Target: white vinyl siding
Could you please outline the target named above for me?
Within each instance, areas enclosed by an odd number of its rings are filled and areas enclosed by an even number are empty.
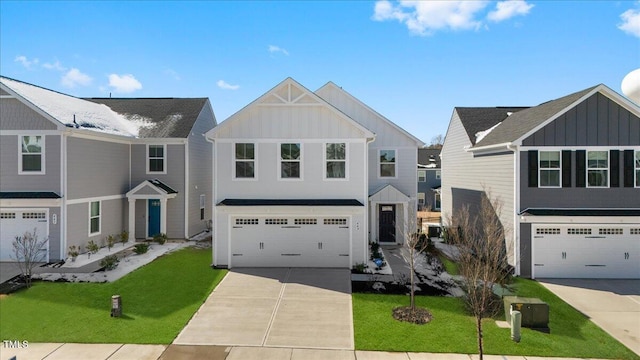
[[[278,163],[280,179],[302,179],[302,147],[300,143],[281,143],[279,149],[279,161]]]
[[[347,175],[346,172],[348,168],[347,163],[347,148],[346,143],[326,143],[325,146],[325,179],[346,179]]]
[[[539,187],[560,187],[561,181],[561,156],[560,151],[539,151]]]
[[[609,187],[609,151],[587,151],[587,187]]]
[[[23,135],[18,138],[20,138],[19,147],[20,147],[19,154],[19,174],[45,174],[45,137],[41,135]]]
[[[101,234],[101,201],[94,201],[89,203],[89,236]]]
[[[379,172],[378,174],[380,178],[397,178],[396,165],[396,150],[388,149],[383,149],[379,151]]]
[[[234,162],[234,179],[255,179],[255,169],[256,161],[255,144],[251,143],[235,143]]]
[[[147,145],[147,173],[152,174],[166,174],[167,165],[166,162],[166,145]]]

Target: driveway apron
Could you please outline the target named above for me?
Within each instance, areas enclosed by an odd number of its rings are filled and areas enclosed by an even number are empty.
[[[354,349],[351,300],[350,272],[346,269],[288,268],[246,268],[231,270],[209,297],[175,340],[173,344],[192,345],[220,345],[286,347],[297,347],[327,349]]]

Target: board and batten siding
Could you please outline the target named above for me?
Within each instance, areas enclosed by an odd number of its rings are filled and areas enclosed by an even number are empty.
[[[18,192],[23,191],[36,192],[41,191],[62,194],[61,187],[61,161],[60,157],[61,135],[45,135],[44,158],[45,174],[19,174],[19,160],[20,154],[19,135],[0,135],[0,161],[2,168],[0,175],[0,184],[2,191]],[[34,133],[29,133],[29,135],[37,135]]]
[[[514,221],[514,157],[512,153],[474,157],[472,153],[465,151],[465,147],[472,145],[456,112],[454,112],[442,151],[442,217],[444,224],[455,210],[454,203],[463,203],[467,201],[479,201],[480,196],[469,196],[465,194],[485,192],[490,193],[491,198],[498,199],[502,204],[502,210],[499,217],[504,229],[508,232],[507,253],[510,264],[514,266],[514,241],[515,236]],[[461,199],[453,199],[454,195],[463,197]],[[470,204],[470,206],[480,206],[478,204]]]
[[[125,228],[127,213],[122,209],[126,209],[126,199],[115,199],[111,200],[101,200],[100,217],[100,233],[89,237],[89,207],[90,202],[75,203],[67,206],[67,246],[75,246],[80,247],[82,253],[86,252],[86,246],[89,240],[93,240],[97,245],[102,246],[106,245],[106,239],[108,235],[118,235]]]
[[[56,130],[58,125],[46,118],[17,99],[15,98],[4,98],[0,100],[0,130]]]
[[[188,137],[189,160],[189,187],[188,216],[189,222],[187,232],[188,237],[194,236],[207,229],[206,221],[212,220],[211,202],[213,198],[212,193],[213,171],[212,165],[213,147],[205,138],[204,133],[212,129],[216,124],[215,116],[207,99]],[[204,220],[201,220],[200,213],[200,196],[205,195]]]
[[[377,147],[381,144],[374,142],[369,145],[368,153],[369,163],[369,185],[368,187],[370,196],[375,191],[388,184],[393,186],[411,199],[417,200],[417,171],[416,167],[417,161],[417,147],[407,148],[398,148],[391,145]],[[396,150],[396,178],[381,178],[379,175],[379,151],[385,149]]]
[[[133,188],[145,180],[154,179],[158,179],[178,192],[175,198],[167,200],[167,237],[174,239],[184,239],[185,219],[184,205],[185,199],[185,144],[168,144],[165,164],[167,169],[166,174],[146,174],[146,144],[135,144],[131,146],[131,187]],[[146,226],[147,220],[146,200],[136,200],[136,238],[146,238],[146,232],[138,232],[138,226]],[[163,144],[159,140],[150,144]]]
[[[640,146],[640,119],[618,104],[601,93],[597,93],[582,102],[522,141],[522,146],[561,146],[565,147],[586,146]]]
[[[129,190],[129,165],[130,145],[127,144],[72,137],[67,138],[67,196],[68,200],[102,196],[123,195]]]

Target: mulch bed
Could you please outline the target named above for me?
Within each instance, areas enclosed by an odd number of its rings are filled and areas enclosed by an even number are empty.
[[[395,295],[408,295],[410,292],[410,288],[405,284],[371,281],[352,281],[352,292],[357,293],[369,293]],[[421,283],[416,285],[421,289],[415,289],[415,295],[434,296],[451,296],[447,291],[426,285]]]
[[[393,308],[393,316],[395,320],[401,321],[408,322],[420,325],[426,324],[432,320],[432,314],[426,309],[418,307],[414,307],[413,309],[409,306],[404,306],[400,307]]]

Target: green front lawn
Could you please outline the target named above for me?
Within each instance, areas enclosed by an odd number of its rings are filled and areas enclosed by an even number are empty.
[[[170,344],[226,273],[226,270],[211,270],[211,250],[188,248],[159,258],[147,265],[112,283],[63,283],[37,282],[30,288],[0,299],[0,338],[5,339],[17,339],[32,342],[126,343]],[[120,294],[122,299],[123,316],[119,318],[110,317],[111,295]]]
[[[353,312],[356,349],[365,350],[453,353],[477,353],[475,325],[474,319],[466,314],[462,300],[455,298],[416,296],[416,304],[430,310],[434,316],[432,322],[425,325],[416,325],[397,321],[392,318],[391,312],[394,307],[409,305],[409,296],[395,295],[353,294]],[[484,349],[486,354],[594,358],[639,359],[638,356],[611,337],[581,314],[535,281],[521,279],[517,279],[515,285],[518,296],[541,298],[550,305],[550,334],[523,328],[521,343],[515,343],[510,338],[510,329],[499,328],[493,319],[484,320]]]

